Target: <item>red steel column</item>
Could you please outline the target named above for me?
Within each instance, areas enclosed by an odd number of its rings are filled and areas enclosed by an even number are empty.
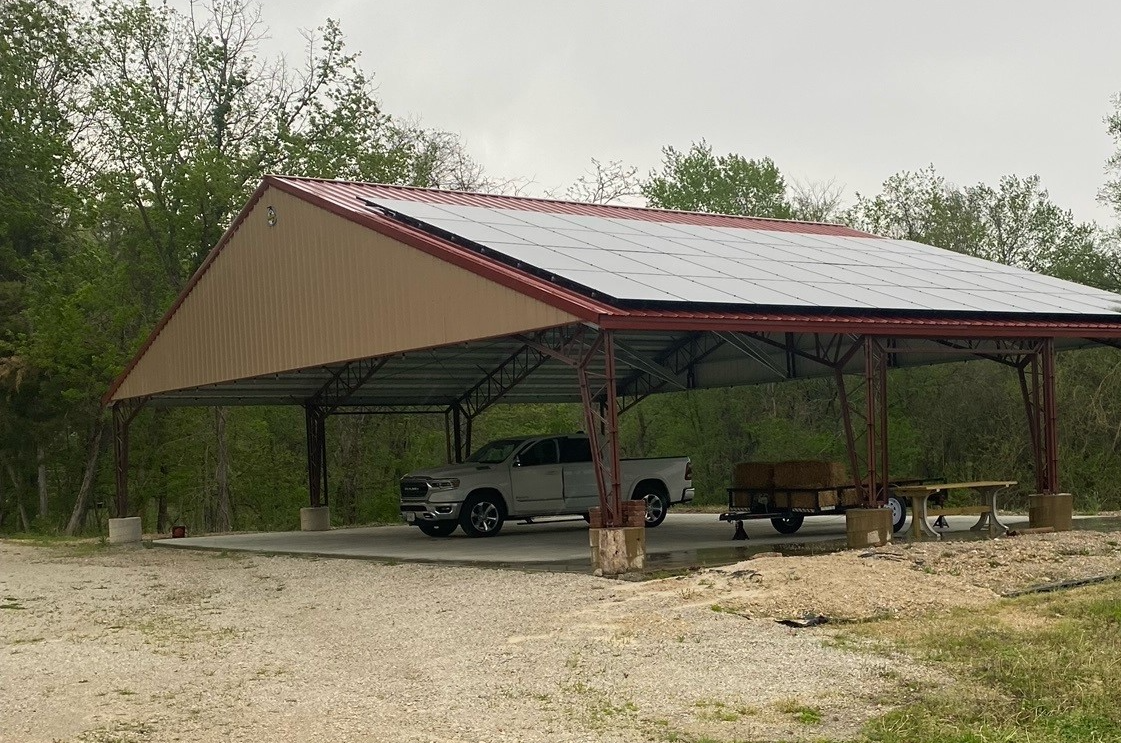
[[[879,427],[879,440],[881,461],[879,470],[882,485],[878,490],[877,494],[878,498],[877,503],[882,506],[887,504],[888,490],[890,479],[890,463],[888,399],[888,363],[889,359],[887,349],[877,345],[878,377]]]
[[[621,501],[620,462],[618,443],[618,414],[616,374],[613,333],[604,329],[577,363],[585,423],[593,455],[593,463],[605,527],[619,527],[623,526]],[[603,363],[602,372],[595,368],[601,358]],[[596,383],[593,389],[593,377]]]
[[[1044,423],[1044,451],[1046,479],[1044,493],[1058,493],[1058,468],[1059,464],[1057,422],[1056,381],[1054,339],[1046,338],[1042,346],[1043,405]]]
[[[864,338],[866,415],[866,457],[868,489],[865,495],[866,505],[872,505],[880,498],[877,490],[878,480],[877,467],[876,430],[878,418],[876,408],[876,393],[877,381],[874,357],[874,340],[870,335]]]

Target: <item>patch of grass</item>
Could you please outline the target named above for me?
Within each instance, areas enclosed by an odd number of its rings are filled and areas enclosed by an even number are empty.
[[[20,534],[4,537],[5,540],[15,543],[55,549],[67,556],[74,556],[78,557],[91,555],[111,548],[106,537],[92,538],[82,538],[61,536],[52,534]]]
[[[1121,739],[1121,586],[1111,583],[1069,591],[1004,600],[984,611],[963,611],[921,619],[864,625],[859,631],[889,643],[891,648],[935,664],[956,678],[955,685],[920,691],[913,702],[871,722],[865,732],[868,740],[886,743],[919,740],[943,743],[1026,740],[1035,743],[1101,742]]]
[[[743,717],[755,715],[760,712],[757,708],[746,705],[731,705],[719,700],[712,700],[702,699],[694,702],[694,706],[702,710],[701,716],[708,719],[724,722],[735,722]]]
[[[822,713],[816,708],[806,705],[794,698],[776,701],[774,705],[775,709],[782,713],[790,715],[794,719],[799,722],[806,725],[816,725],[821,723],[822,719]]]

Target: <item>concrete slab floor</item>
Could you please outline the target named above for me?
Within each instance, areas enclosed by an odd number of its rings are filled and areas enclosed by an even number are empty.
[[[282,532],[252,533],[156,540],[153,544],[159,547],[343,557],[384,561],[415,562],[561,571],[590,571],[590,556],[587,525],[580,519],[555,519],[526,524],[507,524],[496,538],[468,538],[459,531],[447,538],[429,538],[414,527],[402,525],[337,529],[319,532]],[[776,551],[791,555],[822,553],[845,548],[845,520],[843,516],[808,517],[797,535],[779,535],[766,520],[744,522],[750,540],[732,542],[733,525],[718,521],[716,514],[671,513],[662,525],[646,532],[647,571],[734,563],[761,552]],[[949,517],[950,528],[944,539],[971,539],[988,537],[968,530],[977,519],[971,516]],[[1027,526],[1027,516],[1001,515],[1001,519],[1012,528]],[[896,542],[906,542],[906,531],[895,536]]]

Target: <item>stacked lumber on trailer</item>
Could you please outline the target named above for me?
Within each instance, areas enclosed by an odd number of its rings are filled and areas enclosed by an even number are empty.
[[[743,462],[735,465],[733,471],[732,485],[733,489],[732,498],[732,506],[738,508],[747,508],[751,506],[751,497],[749,491],[771,491],[774,487],[774,464],[769,462]]]
[[[851,481],[843,464],[836,462],[808,460],[778,462],[774,466],[774,480],[776,489],[800,490],[815,490],[840,487],[850,484]]]
[[[844,465],[837,462],[813,460],[799,460],[778,462],[746,462],[736,464],[733,471],[732,502],[733,507],[747,507],[751,505],[749,493],[740,491],[773,492],[772,506],[779,509],[811,510],[836,508],[839,504],[854,505],[859,502],[859,495],[854,488],[846,488],[840,498],[836,490],[850,484],[851,480]],[[845,498],[847,491],[852,491],[853,495]]]

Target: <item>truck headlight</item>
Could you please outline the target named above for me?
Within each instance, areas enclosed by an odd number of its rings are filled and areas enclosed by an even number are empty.
[[[445,478],[447,479],[431,480],[428,482],[431,491],[452,490],[458,488],[460,485],[460,480],[457,478]]]

